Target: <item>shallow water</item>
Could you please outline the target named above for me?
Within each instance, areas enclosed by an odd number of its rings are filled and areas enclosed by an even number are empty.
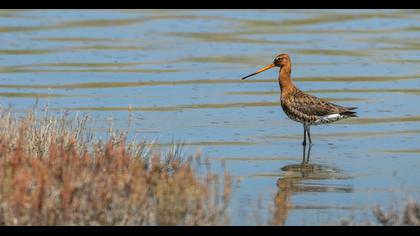
[[[260,212],[262,224],[275,215],[277,224],[295,225],[332,224],[345,217],[353,217],[356,221],[373,220],[372,207],[379,204],[385,209],[409,199],[419,199],[420,133],[420,11],[416,10],[289,10],[41,10],[21,11],[1,10],[0,15],[0,94],[2,107],[10,105],[21,111],[31,108],[38,97],[40,105],[47,104],[52,111],[88,112],[99,126],[107,124],[110,116],[116,126],[126,128],[130,110],[133,117],[132,134],[140,138],[157,139],[159,143],[168,144],[173,140],[186,142],[184,153],[188,155],[199,149],[211,162],[213,169],[220,170],[222,159],[233,175],[241,179],[234,192],[231,209],[232,225],[256,224],[255,211]],[[243,81],[240,78],[268,64],[278,53],[289,53],[293,63],[293,80],[300,89],[344,106],[357,106],[359,117],[311,129],[314,142],[308,166],[300,166],[302,158],[302,127],[285,116],[279,104],[279,88],[276,80],[278,71],[273,69]]]

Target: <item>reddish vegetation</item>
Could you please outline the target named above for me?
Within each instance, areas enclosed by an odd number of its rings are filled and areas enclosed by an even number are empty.
[[[231,179],[227,173],[222,179],[210,173],[198,176],[192,167],[196,156],[184,162],[175,152],[164,155],[146,150],[152,148],[144,143],[139,144],[127,143],[122,136],[112,135],[108,142],[104,143],[93,138],[87,139],[86,118],[78,119],[73,122],[66,118],[55,119],[47,116],[38,120],[33,112],[21,121],[12,117],[12,113],[3,111],[0,120],[0,225],[213,225],[228,224],[226,209],[230,195]]]

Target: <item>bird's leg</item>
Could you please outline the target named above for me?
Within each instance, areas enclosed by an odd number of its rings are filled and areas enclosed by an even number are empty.
[[[309,141],[310,146],[312,146],[312,143],[310,133],[310,126],[307,126],[306,130],[308,135]]]
[[[304,124],[304,139],[302,144],[303,146],[303,150],[302,165],[305,163],[306,145],[306,127]]]

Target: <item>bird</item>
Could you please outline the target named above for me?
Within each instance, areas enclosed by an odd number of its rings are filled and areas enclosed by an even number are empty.
[[[247,75],[241,79],[244,80],[250,77],[272,68],[276,67],[280,67],[278,79],[280,90],[280,103],[283,110],[288,117],[292,120],[303,124],[304,134],[302,145],[304,146],[304,157],[305,159],[306,141],[306,137],[308,136],[310,148],[312,146],[312,142],[310,132],[310,127],[315,125],[328,124],[340,120],[353,117],[357,117],[357,112],[353,111],[358,107],[346,107],[334,104],[325,100],[309,94],[302,91],[293,84],[291,77],[292,65],[290,56],[286,53],[283,53],[276,56],[271,64],[262,68],[254,73]]]

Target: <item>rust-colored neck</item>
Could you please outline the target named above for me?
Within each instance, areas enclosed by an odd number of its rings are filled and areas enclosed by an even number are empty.
[[[293,91],[295,87],[291,79],[291,64],[281,67],[279,75],[279,83],[281,91],[281,95],[282,97],[287,95]]]

